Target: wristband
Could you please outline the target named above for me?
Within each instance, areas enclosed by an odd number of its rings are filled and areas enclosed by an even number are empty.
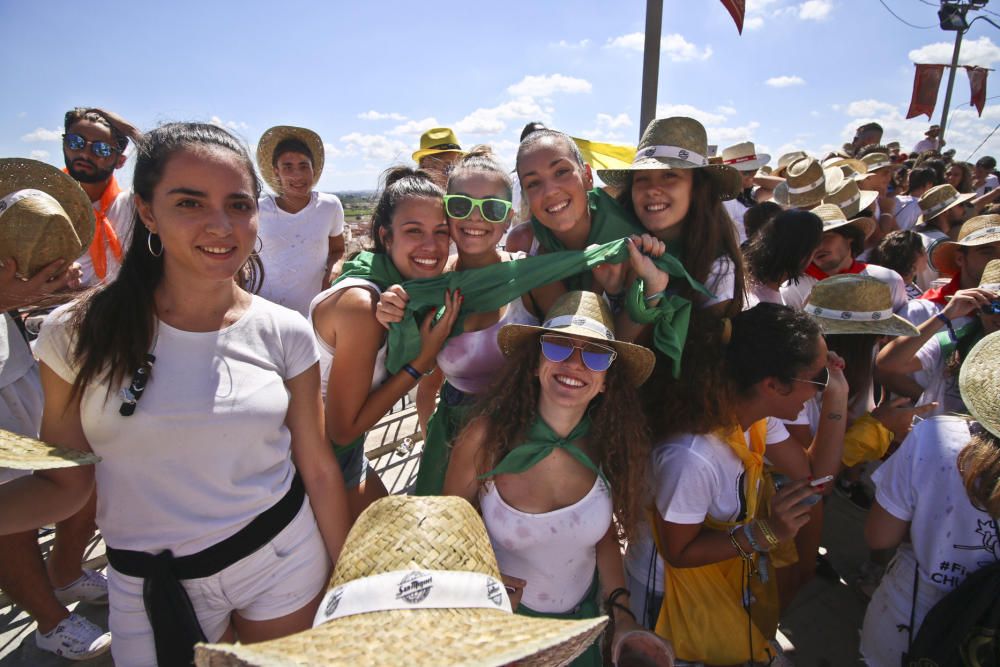
[[[647,304],[657,299],[662,298],[666,294],[665,290],[661,290],[653,294],[645,297],[644,296],[644,300]]]
[[[738,552],[739,556],[743,559],[749,561],[752,559],[752,555],[744,550],[738,542],[736,535],[737,531],[740,530],[740,526],[734,526],[729,532],[729,537],[731,542]]]
[[[753,534],[752,523],[746,523],[742,525],[742,531],[747,538],[750,545],[753,550],[759,552],[766,552],[767,550],[760,545]]]
[[[951,342],[956,343],[958,342],[958,338],[953,326],[952,321],[947,316],[942,313],[938,313],[935,318],[944,323],[947,328]]]
[[[402,370],[409,374],[409,375],[419,382],[422,377],[422,374],[410,364],[405,364],[402,368]]]

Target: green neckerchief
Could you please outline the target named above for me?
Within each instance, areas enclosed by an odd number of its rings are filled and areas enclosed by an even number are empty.
[[[644,285],[642,279],[637,279],[630,288],[625,303],[629,317],[638,324],[653,324],[653,341],[655,348],[673,361],[672,373],[674,378],[679,377],[682,353],[686,339],[692,306],[689,300],[676,295],[665,294],[660,297],[659,302],[655,307],[650,307],[646,302],[644,294]]]
[[[432,310],[438,311],[445,303],[445,290],[460,290],[464,299],[458,319],[452,331],[451,336],[461,333],[464,317],[470,314],[495,311],[533,289],[591,269],[603,263],[622,263],[630,259],[626,239],[620,239],[582,251],[565,251],[500,263],[476,269],[445,273],[438,277],[406,281],[403,285],[409,297],[402,321],[391,325],[389,330],[386,366],[390,373],[396,373],[418,356],[421,344],[418,321]],[[653,261],[657,266],[672,276],[686,281],[696,291],[709,297],[714,296],[702,284],[692,278],[676,258],[666,253]]]
[[[956,339],[952,339],[950,331],[943,331],[935,334],[941,350],[942,358],[946,362],[957,349],[961,346],[966,350],[970,349],[979,339],[983,337],[983,331],[979,318],[973,317],[955,329],[955,333]]]
[[[646,231],[613,197],[600,188],[594,188],[587,193],[590,212],[590,228],[585,245],[602,244],[636,234],[640,235]],[[534,235],[541,249],[548,253],[567,250],[564,244],[555,237],[551,231],[532,216],[531,223]],[[568,290],[590,290],[592,279],[588,272],[572,276],[567,276],[564,281]]]
[[[366,279],[375,283],[383,290],[394,284],[399,284],[403,283],[403,278],[389,257],[383,253],[374,253],[365,251],[359,253],[353,258],[344,263],[342,273],[331,283],[331,287],[348,278]]]
[[[542,418],[538,417],[528,430],[525,441],[510,451],[493,470],[480,476],[479,480],[502,474],[515,474],[524,472],[543,460],[557,448],[564,450],[579,462],[599,476],[607,485],[607,480],[603,473],[593,462],[588,455],[573,443],[587,435],[592,424],[586,414],[565,438],[559,437]]]

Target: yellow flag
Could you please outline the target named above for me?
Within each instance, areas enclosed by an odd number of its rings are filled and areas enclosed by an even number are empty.
[[[573,137],[584,158],[585,162],[591,165],[595,169],[618,169],[630,167],[637,149],[633,146],[596,142],[580,138]]]

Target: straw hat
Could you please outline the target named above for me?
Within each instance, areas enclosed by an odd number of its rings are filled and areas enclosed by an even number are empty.
[[[809,156],[803,151],[793,151],[784,154],[779,157],[778,161],[773,173],[774,176],[780,177],[784,176],[785,171],[793,162]]]
[[[540,333],[553,332],[588,339],[613,347],[619,355],[616,363],[624,363],[631,382],[637,387],[646,381],[655,363],[655,356],[650,350],[642,346],[614,339],[614,320],[604,300],[593,292],[585,291],[575,291],[564,294],[553,304],[541,326],[514,324],[503,325],[498,334],[498,344],[507,357],[524,344],[536,341]]]
[[[0,429],[0,468],[8,468],[18,470],[43,470],[96,464],[101,458],[89,452],[53,446],[37,440],[8,431]]]
[[[893,163],[890,157],[885,153],[878,152],[874,153],[870,153],[862,157],[861,160],[867,168],[867,174],[869,175],[878,170],[888,168],[898,169],[901,166]]]
[[[317,133],[306,128],[291,126],[274,126],[265,131],[258,143],[256,155],[258,167],[265,182],[277,193],[281,193],[281,186],[273,168],[274,151],[281,142],[287,139],[294,139],[300,141],[308,147],[312,154],[314,178],[313,187],[319,182],[323,169],[325,160],[325,154],[322,140]]]
[[[930,258],[931,266],[941,273],[947,275],[954,275],[960,270],[954,258],[960,247],[971,247],[1000,242],[1000,215],[991,214],[975,216],[964,223],[961,227],[956,241],[942,241],[931,247]]]
[[[754,184],[766,190],[773,190],[779,185],[785,181],[785,179],[774,175],[772,168],[768,166],[762,166],[757,171],[753,179]]]
[[[663,119],[654,119],[643,133],[631,166],[623,169],[600,169],[596,172],[603,182],[611,186],[624,187],[631,172],[638,170],[657,169],[704,169],[706,174],[717,183],[722,199],[732,199],[742,191],[742,180],[738,170],[723,164],[710,164],[708,160],[708,142],[704,126],[695,119],[686,117],[671,117]]]
[[[987,263],[980,280],[979,287],[1000,294],[1000,258]]]
[[[497,666],[512,663],[545,666],[566,664],[589,646],[605,627],[606,617],[573,621],[529,617],[512,613],[492,547],[481,517],[466,500],[456,497],[390,496],[376,501],[360,515],[347,538],[312,629],[283,638],[249,645],[201,644],[196,647],[196,664],[202,667],[256,666],[355,665],[370,667],[433,667],[455,665]]]
[[[845,226],[851,226],[855,227],[861,231],[866,239],[872,235],[876,228],[876,224],[873,219],[866,217],[860,217],[848,219],[840,207],[834,204],[826,203],[812,209],[811,212],[817,215],[822,220],[823,226],[823,232],[832,231]]]
[[[19,158],[0,159],[0,258],[14,257],[19,275],[28,279],[57,259],[72,261],[84,254],[90,246],[95,232],[95,215],[90,199],[74,179],[53,166],[34,160]]]
[[[1000,332],[995,332],[982,338],[969,352],[962,363],[959,375],[959,387],[964,404],[978,423],[995,436],[1000,437]]]
[[[835,167],[840,168],[845,177],[857,180],[861,180],[867,177],[868,167],[862,160],[835,155],[823,161],[821,165],[825,168]]]
[[[752,142],[743,142],[724,149],[722,153],[722,163],[732,167],[742,172],[749,171],[754,171],[767,164],[770,160],[771,156],[765,153],[757,153],[755,146]]]
[[[412,159],[419,164],[421,159],[428,156],[443,153],[456,153],[460,155],[464,155],[454,131],[450,128],[440,127],[442,128],[433,128],[423,133],[420,139],[420,149],[412,154]]]
[[[856,181],[852,180],[846,180],[833,190],[828,189],[823,201],[824,204],[836,204],[848,219],[858,216],[860,212],[869,208],[878,196],[878,191],[860,190]]]
[[[804,310],[817,320],[825,334],[874,334],[896,336],[915,336],[919,334],[917,328],[903,318],[894,314],[891,290],[889,285],[873,277],[859,274],[841,274],[824,279],[814,285]]]
[[[943,213],[975,197],[975,193],[960,194],[951,184],[942,184],[929,189],[918,199],[918,204],[922,212],[914,224],[923,224]]]
[[[816,159],[807,157],[799,159],[788,166],[785,172],[785,182],[774,189],[774,200],[784,206],[800,208],[809,208],[819,204],[823,200],[828,187],[838,187],[843,181],[843,176],[838,168],[824,169]]]

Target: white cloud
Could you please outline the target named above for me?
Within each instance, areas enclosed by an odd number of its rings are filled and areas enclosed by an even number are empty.
[[[744,23],[744,28],[750,30],[756,30],[760,28],[764,25],[764,19],[759,16],[751,16],[745,18]]]
[[[373,110],[357,114],[357,119],[368,120],[384,120],[403,121],[407,120],[407,117],[401,114],[394,112],[380,112]]]
[[[247,123],[242,121],[236,121],[232,120],[224,121],[218,116],[214,115],[210,119],[210,123],[231,130],[245,130],[249,127]]]
[[[551,116],[532,97],[521,97],[490,108],[478,108],[451,126],[458,135],[469,134],[496,135],[504,131],[507,127],[506,121],[513,120],[536,120],[549,123]]]
[[[420,120],[411,120],[395,127],[387,133],[395,136],[405,135],[418,135],[432,128],[441,126],[436,118],[432,117],[428,117]]]
[[[805,80],[798,76],[781,75],[781,76],[771,77],[765,81],[765,84],[771,87],[780,88],[803,85],[805,84]]]
[[[20,140],[27,142],[56,141],[61,141],[63,130],[60,128],[50,130],[40,127],[35,130],[22,136]]]
[[[537,76],[533,75],[525,76],[521,81],[508,87],[507,92],[511,95],[517,97],[548,97],[556,93],[591,93],[592,85],[584,79],[566,76],[559,74]]]
[[[343,152],[333,144],[325,142],[323,144],[325,156],[326,160],[330,160],[338,158],[342,156]]]
[[[723,148],[738,142],[750,140],[753,136],[756,130],[760,127],[760,123],[756,121],[752,121],[744,125],[732,127],[726,126],[706,126],[706,130],[709,143],[718,145],[720,153]]]
[[[601,113],[597,113],[597,120],[598,126],[606,127],[612,129],[628,127],[632,126],[633,123],[628,114],[623,112],[613,116],[609,114]]]
[[[726,105],[720,105],[715,109],[720,113],[726,115],[732,115],[736,114],[736,110],[734,107]]]
[[[589,39],[584,39],[574,42],[563,39],[558,42],[550,44],[550,47],[564,49],[583,49],[588,47],[591,42]]]
[[[32,150],[30,153],[30,158],[37,160],[43,160],[47,159],[50,155],[49,151],[43,150]]]
[[[622,132],[616,131],[623,128],[631,127],[634,123],[627,113],[621,113],[614,115],[599,112],[596,116],[596,125],[593,129],[585,130],[582,136],[591,140],[621,141],[625,138]]]
[[[645,37],[643,32],[636,32],[612,38],[607,41],[605,48],[614,48],[642,52],[644,49],[644,41]]]
[[[881,115],[891,114],[897,111],[897,107],[892,104],[872,99],[852,101],[846,108],[846,114],[857,119],[863,117],[875,119]]]
[[[707,60],[713,53],[712,47],[708,46],[701,50],[694,44],[686,40],[681,34],[671,33],[661,38],[661,52],[665,54],[668,59],[675,62],[685,62],[699,60]],[[609,48],[642,52],[644,48],[645,33],[636,32],[609,39],[604,47]]]
[[[987,35],[975,40],[963,41],[960,52],[959,63],[963,65],[974,65],[988,67],[994,63],[1000,61],[1000,47],[993,43]],[[908,52],[908,57],[913,63],[936,64],[947,64],[951,62],[954,44],[950,42],[936,42]]]
[[[413,148],[407,143],[381,135],[354,132],[343,136],[339,140],[344,147],[344,154],[350,156],[359,156],[364,160],[376,163],[383,166],[395,161],[400,161],[409,156]]]
[[[709,112],[687,104],[661,104],[656,106],[656,117],[661,118],[673,116],[685,116],[694,118],[705,125],[715,125],[727,122],[727,116],[735,114],[735,110],[730,107],[719,107],[720,113]]]
[[[798,6],[798,17],[803,20],[825,20],[833,9],[833,4],[831,0],[808,0]]]

